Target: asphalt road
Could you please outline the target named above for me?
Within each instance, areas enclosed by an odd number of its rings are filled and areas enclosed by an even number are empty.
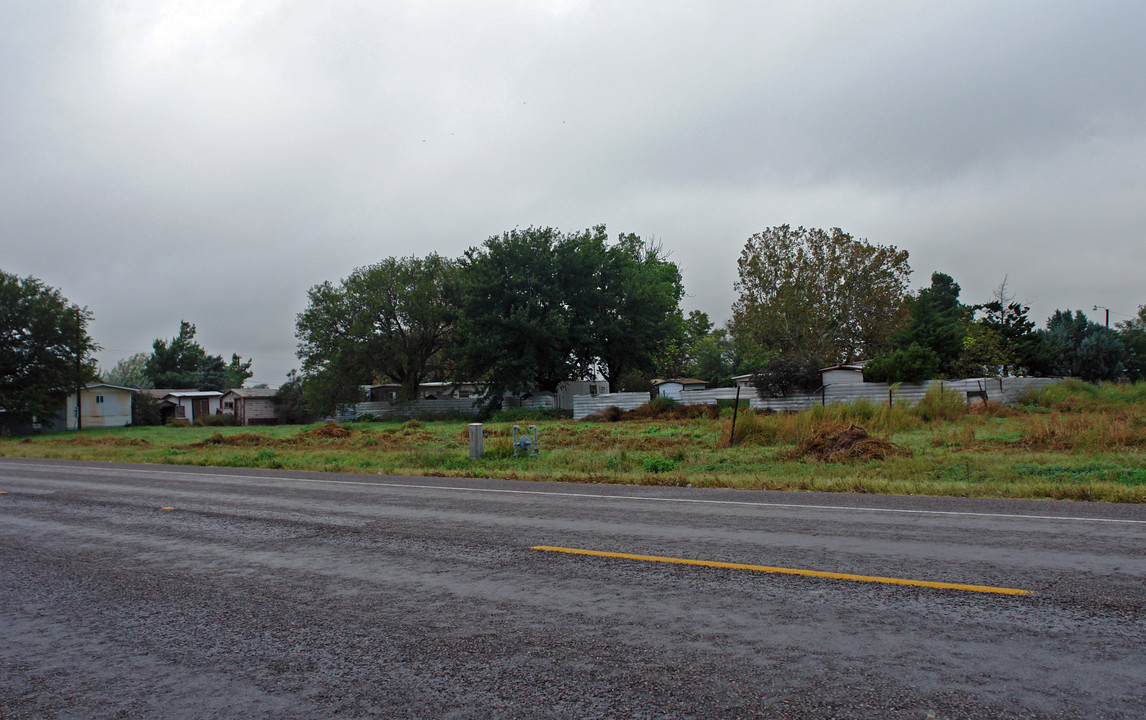
[[[1146,506],[834,495],[537,483],[0,459],[0,717],[7,718],[514,718],[1146,718]],[[545,551],[545,546],[1030,591],[1017,595]]]

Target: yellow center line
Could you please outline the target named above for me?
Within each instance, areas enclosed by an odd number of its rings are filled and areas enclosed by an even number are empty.
[[[533,546],[533,550],[654,562],[712,567],[806,576],[855,581],[959,590],[974,592],[1020,595],[1030,594],[1030,591],[1020,589],[928,581],[886,577],[861,575],[789,568],[656,556],[640,555],[548,546]]]

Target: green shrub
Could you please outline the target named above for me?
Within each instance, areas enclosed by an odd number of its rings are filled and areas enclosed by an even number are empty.
[[[908,346],[870,360],[862,369],[865,382],[876,382],[897,383],[902,382],[917,383],[939,377],[940,357],[933,349],[913,343]]]
[[[740,411],[736,419],[736,425],[732,432],[731,445],[737,445],[749,442],[760,444],[767,444],[773,442],[776,438],[776,428],[772,425],[763,423],[753,410],[749,409]]]
[[[823,383],[819,362],[805,361],[777,357],[769,361],[763,370],[752,377],[752,382],[760,398],[779,397],[784,396],[793,391],[809,394],[819,389]]]
[[[650,473],[657,473],[670,472],[676,469],[677,463],[670,459],[659,456],[647,456],[642,461],[642,467],[645,472]]]
[[[653,399],[647,404],[651,411],[655,412],[668,410],[677,406],[678,404],[676,400],[667,396],[659,396]]]
[[[938,420],[955,420],[965,416],[967,412],[965,395],[959,391],[936,384],[932,384],[927,390],[923,398],[912,408],[912,412],[926,422],[932,422]]]

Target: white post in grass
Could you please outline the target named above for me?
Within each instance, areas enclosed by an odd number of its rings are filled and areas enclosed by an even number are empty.
[[[470,460],[474,460],[478,459],[482,456],[484,448],[483,437],[483,427],[481,423],[472,423],[468,425],[469,435],[469,456]]]

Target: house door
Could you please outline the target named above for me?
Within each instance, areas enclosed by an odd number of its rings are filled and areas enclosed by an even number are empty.
[[[209,413],[209,399],[203,398],[198,398],[193,400],[193,420],[206,417]]]

